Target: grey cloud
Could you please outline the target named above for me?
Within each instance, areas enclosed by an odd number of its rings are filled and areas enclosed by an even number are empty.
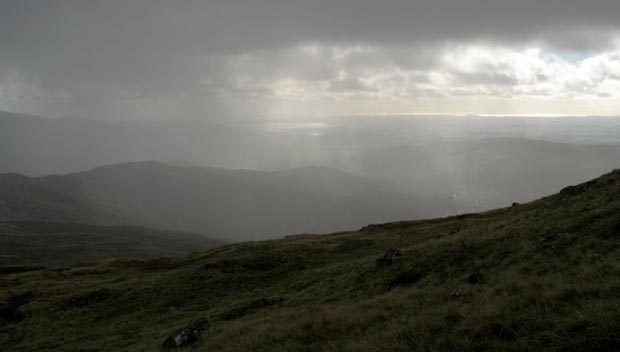
[[[557,36],[562,32],[579,36],[586,30],[594,28],[618,28],[617,15],[620,10],[620,4],[613,0],[596,0],[587,2],[570,0],[417,0],[413,1],[397,0],[374,1],[370,0],[232,0],[192,1],[138,0],[42,1],[30,0],[17,1],[3,0],[0,4],[3,34],[2,42],[18,50],[32,47],[52,53],[56,49],[80,50],[84,58],[108,51],[131,53],[164,49],[170,53],[177,51],[199,53],[232,51],[241,52],[275,46],[284,46],[301,41],[396,43],[400,44],[426,41],[461,40],[475,38],[523,40],[540,39],[541,35]]]
[[[31,0],[0,0],[0,70],[12,70],[34,78],[41,90],[53,95],[69,93],[75,106],[66,111],[59,109],[56,113],[88,114],[94,111],[108,111],[120,115],[134,113],[150,103],[166,105],[165,112],[172,111],[171,105],[199,104],[197,108],[183,108],[198,112],[200,107],[209,106],[221,113],[214,90],[205,90],[202,82],[207,77],[215,77],[215,82],[226,84],[232,77],[225,77],[226,61],[240,55],[285,50],[301,43],[323,43],[339,46],[369,45],[386,49],[384,53],[359,53],[346,58],[351,67],[382,64],[403,67],[428,67],[433,65],[435,49],[445,43],[480,41],[509,45],[535,41],[564,50],[588,51],[610,44],[609,33],[616,33],[620,27],[617,16],[620,11],[620,2],[613,0],[576,1],[572,0],[383,0],[209,0],[205,1],[125,0],[61,0],[53,1]],[[328,67],[309,62],[287,69],[287,56],[280,56],[281,65],[276,65],[265,55],[268,65],[245,68],[259,74],[297,75],[305,79],[330,79],[335,73]],[[204,64],[212,57],[221,58],[219,66]],[[125,110],[127,103],[138,108]]]
[[[518,80],[514,77],[510,75],[489,71],[487,72],[465,73],[458,73],[454,75],[456,79],[459,83],[466,84],[481,84],[486,85],[509,86],[514,85],[518,83]]]

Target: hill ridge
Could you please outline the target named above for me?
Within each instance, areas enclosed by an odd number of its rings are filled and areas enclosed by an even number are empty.
[[[182,231],[202,233],[229,241],[269,238],[297,232],[331,232],[359,226],[368,221],[384,221],[406,217],[419,217],[452,213],[461,207],[448,197],[415,195],[402,192],[388,184],[323,167],[301,168],[274,172],[222,169],[191,166],[176,166],[154,161],[106,165],[83,172],[30,178],[0,174],[0,220],[56,221],[102,225],[138,225],[155,228],[169,228]]]

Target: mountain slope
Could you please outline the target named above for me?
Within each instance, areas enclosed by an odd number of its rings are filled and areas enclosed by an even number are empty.
[[[136,227],[113,227],[60,223],[30,222],[5,222],[0,224],[0,264],[55,265],[65,265],[98,261],[114,258],[149,258],[185,255],[195,251],[203,251],[223,244],[224,243],[201,235]]]
[[[60,271],[46,270],[0,275],[1,298],[4,324],[0,331],[0,347],[6,351],[79,351],[150,351],[159,349],[168,334],[198,319],[206,318],[211,325],[193,351],[615,351],[620,349],[620,212],[620,170],[584,184],[565,188],[558,194],[533,202],[493,211],[432,220],[408,221],[368,226],[360,230],[329,235],[299,235],[271,241],[234,244],[178,259],[143,261],[123,261],[71,268]],[[389,248],[397,248],[403,255],[384,255]]]
[[[228,240],[266,239],[289,233],[316,232],[330,232],[360,226],[368,222],[388,221],[403,218],[418,218],[444,215],[457,212],[457,206],[447,197],[410,196],[374,181],[326,168],[308,168],[271,172],[171,166],[156,162],[142,162],[106,166],[80,173],[32,178],[13,174],[0,175],[0,220],[27,220],[100,224],[136,224],[151,227],[201,233]]]

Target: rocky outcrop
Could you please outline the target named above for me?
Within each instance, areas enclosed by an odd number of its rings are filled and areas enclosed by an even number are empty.
[[[163,341],[162,348],[164,350],[169,350],[178,348],[182,348],[191,346],[198,342],[201,338],[204,332],[208,330],[209,325],[206,319],[199,319],[174,332]]]
[[[376,266],[379,268],[387,267],[388,268],[396,268],[400,267],[401,253],[398,249],[392,249],[387,250],[383,257],[376,259]]]

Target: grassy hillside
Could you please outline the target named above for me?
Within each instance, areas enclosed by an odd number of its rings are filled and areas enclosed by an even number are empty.
[[[15,221],[0,223],[0,265],[64,265],[97,261],[114,258],[150,258],[187,255],[192,252],[210,249],[224,243],[202,235],[135,227],[80,225],[81,224]]]
[[[156,162],[137,162],[106,166],[79,173],[31,178],[14,174],[0,174],[0,220],[10,221],[17,220],[86,223],[104,225],[137,225],[200,233],[232,241],[270,238],[291,233],[312,232],[330,232],[362,226],[368,222],[391,221],[406,218],[419,218],[457,213],[458,207],[449,197],[421,196],[404,194],[381,183],[328,168],[314,167],[272,172],[172,166]]]
[[[119,261],[54,270],[41,270],[0,275],[2,321],[0,328],[0,350],[9,351],[157,351],[170,333],[197,319],[207,319],[211,327],[192,351],[601,351],[618,351],[620,346],[620,172],[615,172],[585,184],[566,188],[561,193],[534,202],[484,213],[439,219],[371,225],[357,231],[323,235],[299,235],[271,241],[234,244],[176,259]],[[392,247],[401,251],[400,259],[377,261]]]

